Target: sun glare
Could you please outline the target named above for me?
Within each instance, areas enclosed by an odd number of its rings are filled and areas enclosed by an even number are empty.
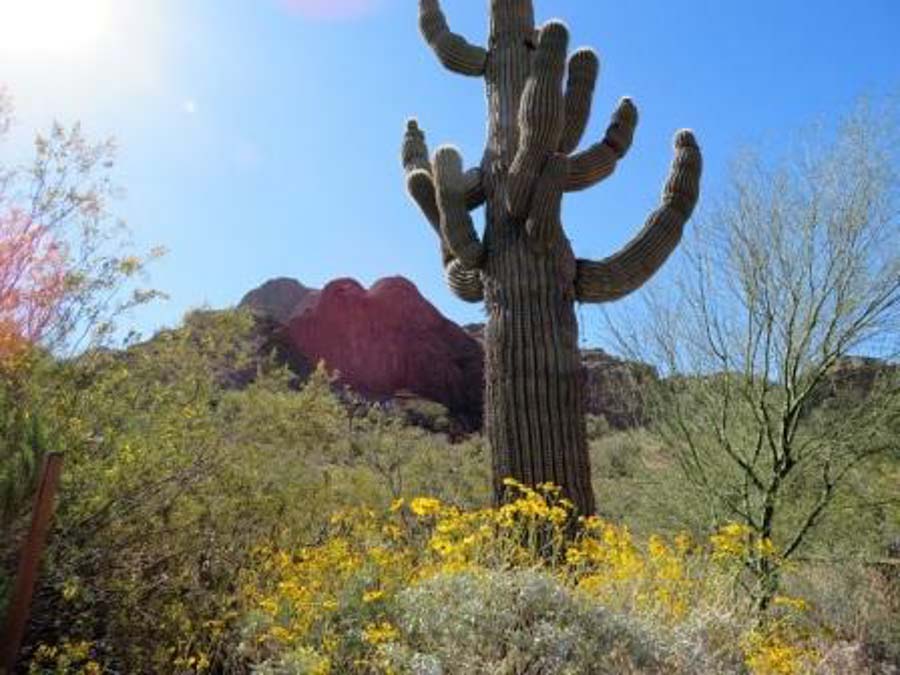
[[[107,26],[110,0],[0,0],[0,52],[70,54],[77,49],[88,48],[99,40]]]

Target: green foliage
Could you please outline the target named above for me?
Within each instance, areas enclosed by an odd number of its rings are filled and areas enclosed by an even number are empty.
[[[489,468],[481,442],[455,443],[403,425],[400,419],[379,408],[353,418],[332,392],[330,377],[320,367],[299,392],[293,387],[291,374],[257,351],[254,318],[245,312],[195,312],[179,327],[119,353],[100,349],[47,368],[33,402],[48,430],[67,453],[55,528],[42,590],[36,599],[34,615],[54,618],[37,624],[30,642],[54,645],[63,640],[94,643],[94,655],[105,663],[129,671],[148,667],[166,672],[179,657],[201,649],[221,660],[224,648],[203,624],[232,615],[236,578],[260,542],[289,546],[316,541],[334,510],[363,503],[386,506],[394,496],[429,489],[460,505],[471,505],[487,498]],[[13,471],[15,463],[3,461],[3,471]]]
[[[12,253],[0,256],[0,271],[5,330],[14,345],[25,342],[22,355],[17,345],[14,359],[5,359],[0,374],[0,527],[24,507],[42,457],[49,444],[43,408],[35,391],[51,389],[57,385],[47,374],[46,350],[59,357],[72,357],[80,351],[108,346],[117,336],[117,322],[128,312],[161,296],[159,292],[138,286],[147,264],[165,253],[160,247],[141,255],[134,252],[126,225],[114,213],[113,205],[120,192],[114,181],[116,145],[112,139],[92,141],[77,123],[68,128],[55,122],[47,132],[35,135],[32,156],[25,160],[0,160],[0,219],[14,215],[27,225],[16,235],[16,230],[0,233],[13,241],[0,241],[0,250],[11,247]],[[12,130],[14,106],[6,91],[0,86],[0,141]],[[23,330],[23,324],[38,324],[42,329]]]
[[[37,471],[43,457],[51,449],[46,428],[39,415],[27,402],[30,397],[29,384],[0,377],[0,527],[7,526],[23,505],[30,494]]]
[[[691,510],[711,528],[729,519],[747,524],[756,540],[770,540],[779,552],[775,560],[748,557],[748,582],[764,609],[778,590],[786,561],[815,554],[828,539],[821,534],[832,511],[844,507],[880,519],[876,529],[886,533],[897,511],[897,500],[881,499],[882,514],[864,504],[874,492],[868,487],[883,483],[877,472],[898,460],[900,425],[900,372],[895,361],[900,322],[900,232],[897,219],[900,190],[897,118],[890,107],[859,106],[837,125],[834,134],[815,138],[776,162],[771,157],[751,156],[736,164],[728,189],[697,224],[678,283],[661,290],[643,313],[610,325],[628,357],[653,364],[664,377],[644,387],[657,440],[670,451],[678,473],[703,507]],[[881,360],[853,357],[861,350],[877,353]],[[853,536],[861,545],[855,553],[874,553],[873,547]]]

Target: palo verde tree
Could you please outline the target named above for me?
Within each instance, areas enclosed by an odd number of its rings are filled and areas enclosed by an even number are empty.
[[[818,133],[777,159],[749,154],[736,163],[728,187],[699,222],[688,245],[679,282],[651,299],[645,311],[612,318],[610,326],[628,357],[654,364],[665,377],[645,388],[655,430],[677,458],[684,484],[706,508],[705,528],[730,521],[743,529],[752,592],[763,610],[778,591],[783,564],[812,551],[817,529],[828,520],[848,519],[874,501],[888,524],[897,505],[895,493],[880,497],[874,491],[883,467],[895,465],[900,453],[900,270],[900,130],[894,108],[860,105],[829,134]],[[826,551],[844,543],[818,541]],[[874,530],[865,538],[878,540]]]
[[[55,122],[49,132],[35,135],[33,157],[22,161],[5,154],[0,158],[0,527],[24,505],[43,452],[50,448],[39,426],[41,404],[38,399],[48,392],[66,389],[65,383],[57,379],[66,368],[55,368],[54,357],[88,356],[93,348],[109,344],[116,334],[115,322],[131,309],[157,298],[158,292],[133,287],[148,261],[163,252],[155,249],[146,257],[133,256],[126,226],[111,213],[112,202],[119,192],[113,180],[116,147],[112,140],[90,141],[77,123],[68,129]],[[13,100],[0,83],[0,149],[13,127]]]
[[[490,48],[476,47],[450,31],[437,0],[419,0],[420,29],[441,62],[453,72],[485,79],[489,112],[488,142],[480,165],[464,172],[460,154],[452,147],[441,147],[430,160],[424,136],[414,119],[408,122],[402,153],[408,190],[440,237],[446,279],[454,294],[468,302],[485,302],[489,318],[486,331],[486,432],[492,449],[495,496],[499,501],[504,495],[503,479],[510,477],[527,484],[550,482],[560,485],[582,515],[595,511],[589,468],[575,302],[600,303],[619,299],[643,285],[661,266],[678,243],[698,197],[702,155],[690,131],[676,133],[674,163],[658,209],[652,213],[641,232],[617,254],[599,261],[575,258],[559,218],[564,193],[584,190],[607,178],[630,147],[637,120],[637,109],[627,97],[620,102],[603,141],[575,153],[588,122],[599,65],[597,56],[589,49],[578,50],[567,60],[568,30],[557,20],[536,28],[532,0],[490,0]],[[483,238],[476,232],[469,211],[486,205],[486,223]]]

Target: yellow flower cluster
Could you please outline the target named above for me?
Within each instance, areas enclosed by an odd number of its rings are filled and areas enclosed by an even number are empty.
[[[89,642],[64,640],[58,645],[48,645],[42,644],[37,647],[29,664],[29,675],[35,675],[39,673],[50,673],[86,675],[99,675],[103,670],[98,662],[90,658],[93,645]]]
[[[292,552],[264,547],[259,550],[259,565],[243,580],[241,598],[254,638],[243,645],[250,662],[262,663],[285,652],[302,653],[318,666],[316,672],[349,672],[365,664],[370,671],[378,672],[385,648],[404,639],[392,613],[397,593],[435,575],[535,567],[555,576],[573,590],[608,608],[649,615],[672,626],[686,620],[704,598],[721,597],[724,585],[723,563],[730,560],[739,568],[751,547],[759,554],[767,554],[768,548],[755,542],[742,525],[725,525],[704,544],[683,533],[670,541],[656,535],[637,543],[628,529],[595,517],[575,521],[572,504],[552,484],[531,488],[507,480],[513,499],[502,507],[466,511],[427,497],[396,501],[383,514],[367,509],[346,510],[332,517],[330,534],[318,545]],[[783,664],[800,662],[810,654],[788,640],[783,632],[748,635],[744,645],[747,663],[756,672],[790,673]],[[780,598],[775,604],[792,611],[803,610],[802,600]]]
[[[744,559],[777,559],[777,554],[774,544],[770,539],[758,537],[750,527],[745,524],[731,523],[720,528],[717,533],[710,537],[710,542],[712,547],[714,560],[729,560],[737,558]]]
[[[689,608],[692,594],[702,590],[696,579],[689,573],[691,559],[688,535],[681,535],[672,546],[659,536],[651,536],[645,546],[639,547],[634,541],[628,529],[591,517],[582,522],[586,535],[577,540],[567,549],[566,557],[571,569],[570,574],[577,587],[603,603],[631,610],[638,609],[673,621],[683,618]]]
[[[744,638],[742,647],[746,656],[746,664],[752,672],[762,675],[796,675],[812,672],[820,654],[813,648],[806,646],[808,636],[790,620],[777,620],[762,628],[751,631]]]
[[[340,512],[333,517],[331,534],[321,545],[292,552],[262,547],[257,550],[259,565],[242,580],[241,602],[255,614],[254,639],[242,646],[250,660],[262,660],[274,654],[289,652],[301,655],[311,673],[342,672],[345,668],[341,655],[353,654],[349,661],[357,665],[373,655],[378,646],[393,640],[394,630],[385,618],[384,600],[395,595],[412,577],[414,554],[409,530],[402,526],[403,515],[399,509],[381,516],[370,509],[355,509]]]
[[[370,624],[365,627],[363,631],[363,637],[365,641],[373,645],[378,645],[391,642],[395,640],[399,637],[400,633],[393,625],[386,621]]]

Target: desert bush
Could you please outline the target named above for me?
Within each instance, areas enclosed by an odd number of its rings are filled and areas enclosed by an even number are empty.
[[[51,447],[34,390],[56,386],[45,377],[46,351],[68,358],[82,350],[110,344],[117,335],[117,322],[129,311],[160,296],[157,291],[137,287],[147,263],[164,252],[157,248],[145,254],[135,254],[126,225],[113,214],[113,203],[120,192],[113,179],[116,151],[113,140],[92,141],[77,123],[67,128],[55,122],[47,133],[36,134],[30,159],[5,155],[0,162],[0,528],[6,528],[12,518],[28,507],[28,499],[42,455]],[[8,92],[0,85],[0,143],[13,130],[14,106]]]
[[[819,632],[806,617],[806,605],[801,599],[777,596],[771,616],[761,624],[752,619],[750,599],[734,583],[746,554],[747,532],[739,525],[728,526],[706,541],[693,541],[687,534],[670,541],[658,536],[640,543],[624,528],[594,517],[582,521],[580,534],[571,540],[571,507],[551,485],[534,490],[512,483],[520,498],[499,508],[463,510],[430,497],[395,502],[387,512],[360,509],[337,513],[321,543],[295,550],[261,546],[257,566],[247,571],[241,583],[240,655],[243,667],[263,672],[330,673],[410,672],[415,673],[539,672],[543,673],[664,672],[723,672],[798,673],[813,665],[819,655],[812,642]]]
[[[438,575],[403,591],[397,598],[398,633],[404,636],[402,644],[384,650],[385,659],[402,672],[425,672],[451,674],[474,674],[557,673],[574,675],[584,673],[650,673],[665,670],[666,646],[645,626],[633,618],[609,611],[574,593],[556,578],[538,570],[524,570],[472,572]]]

